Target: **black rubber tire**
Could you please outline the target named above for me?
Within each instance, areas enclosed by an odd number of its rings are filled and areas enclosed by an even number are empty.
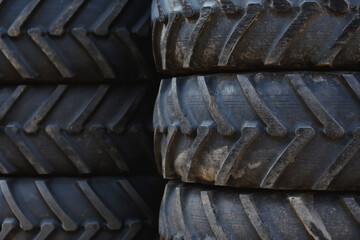
[[[153,46],[157,69],[163,73],[175,75],[194,73],[234,71],[242,70],[279,69],[326,69],[357,70],[360,63],[360,36],[359,32],[360,24],[358,1],[354,0],[306,0],[302,1],[290,0],[272,0],[266,1],[248,0],[153,0],[152,11]]]
[[[152,126],[152,112],[156,96],[153,87],[140,86],[102,85],[16,85],[0,86],[0,173],[5,174],[35,175],[40,174],[64,175],[83,174],[114,174],[130,172],[135,173],[156,173],[156,168],[153,155]]]
[[[356,193],[318,192],[257,191],[249,190],[238,190],[222,188],[215,188],[186,184],[167,183],[160,211],[159,229],[162,240],[173,239],[246,239],[253,240],[257,239],[268,240],[272,239],[301,240],[311,239],[338,240],[346,239],[355,240],[360,237],[360,217],[359,213],[360,195]]]
[[[154,112],[155,156],[165,178],[170,179],[180,179],[184,182],[191,182],[236,187],[281,189],[360,190],[360,116],[360,75],[348,73],[305,72],[297,73],[264,73],[253,74],[225,74],[202,76],[193,76],[162,80]]]
[[[0,203],[1,207],[0,216],[1,228],[0,235],[2,239],[102,239],[155,239],[157,232],[158,212],[164,185],[158,177],[141,176],[128,178],[107,177],[83,178],[49,178],[45,179],[27,178],[0,178]]]
[[[151,47],[150,15],[151,1],[133,0],[91,0],[87,1],[81,0],[13,0],[0,2],[0,82],[14,83],[29,82],[52,82],[56,83],[65,82],[133,82],[139,79],[144,80],[152,77],[155,68],[153,62]]]

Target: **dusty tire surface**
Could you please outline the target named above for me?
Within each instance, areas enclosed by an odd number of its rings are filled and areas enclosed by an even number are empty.
[[[354,192],[350,193],[324,192],[309,192],[271,191],[237,190],[225,188],[208,187],[190,184],[167,183],[160,210],[159,231],[162,240],[169,239],[247,239],[251,240],[260,239],[292,239],[296,240],[315,239],[330,239],[337,240],[346,239],[353,240],[357,239],[360,233],[359,218],[359,194]]]
[[[4,178],[0,179],[0,199],[1,209],[0,214],[1,230],[0,235],[2,239],[113,239],[154,239],[157,234],[157,219],[163,188],[163,182],[157,177],[142,176],[129,178],[107,177],[81,178]]]
[[[0,90],[0,173],[5,174],[32,175],[42,174],[47,175],[100,174],[137,173],[156,173],[156,167],[153,160],[153,146],[151,122],[154,102],[156,97],[152,86],[131,85],[103,85],[91,84],[87,85],[65,84],[60,85],[52,84],[30,85],[1,85]]]
[[[25,82],[103,82],[107,81],[120,82],[130,82],[151,78],[154,72],[154,67],[151,49],[150,11],[151,2],[138,0],[92,0],[88,1],[80,0],[65,0],[61,1],[53,0],[34,0],[28,1],[22,0],[0,1],[0,82],[16,83]]]
[[[162,80],[154,112],[154,139],[155,157],[164,177],[168,179],[180,179],[184,182],[193,182],[226,186],[248,188],[336,190],[359,190],[360,152],[360,109],[359,105],[360,95],[360,75],[353,73],[317,72],[264,73],[201,75]]]
[[[238,0],[153,0],[152,10],[153,46],[157,69],[163,73],[178,75],[199,72],[218,72],[242,70],[277,69],[330,69],[357,70],[360,62],[360,50],[358,46],[360,42],[360,35],[358,31],[360,24],[358,2],[354,0],[318,0],[314,1],[310,0],[301,1],[289,0],[250,1]]]

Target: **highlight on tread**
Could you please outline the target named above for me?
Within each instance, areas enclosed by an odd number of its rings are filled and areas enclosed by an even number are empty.
[[[282,191],[265,191],[243,190],[179,183],[169,182],[166,186],[160,210],[159,229],[161,240],[180,239],[260,239],[264,240],[279,239],[311,240],[316,239],[332,240],[343,239],[357,239],[360,233],[359,216],[359,194],[355,192],[326,192],[314,191],[310,192]]]
[[[89,1],[79,0],[65,0],[60,2],[55,0],[34,0],[28,1],[15,0],[0,2],[1,19],[0,24],[0,82],[13,83],[20,83],[31,80],[37,82],[107,82],[111,81],[122,82],[129,82],[140,81],[152,78],[155,71],[151,49],[150,10],[150,1],[145,2],[138,0],[93,0]]]
[[[171,75],[187,74],[197,72],[224,72],[241,70],[278,69],[327,69],[358,70],[360,51],[358,47],[360,40],[359,30],[360,26],[358,0],[306,0],[302,1],[290,0],[191,0],[153,0],[151,21],[153,30],[152,34],[154,54],[157,68],[160,72]]]
[[[280,73],[260,72],[261,73],[198,75],[162,80],[155,106],[153,118],[155,155],[158,167],[164,178],[214,185],[249,188],[320,190],[360,190],[359,177],[356,171],[360,169],[360,122],[358,117],[360,113],[359,103],[360,74],[345,72],[284,72]]]
[[[131,172],[136,173],[150,173],[156,171],[151,152],[153,148],[151,122],[153,105],[155,101],[155,93],[151,90],[154,86],[139,85],[135,86],[113,85],[91,85],[63,84],[43,85],[4,85],[0,87],[0,174],[32,175],[37,174],[71,175],[76,174],[111,174]]]
[[[96,239],[154,239],[157,235],[157,212],[159,208],[163,189],[163,182],[159,177],[140,176],[127,178],[111,177],[73,178],[49,178],[45,179],[35,178],[0,178],[0,202],[2,209],[0,216],[1,227],[0,236],[3,239]],[[149,212],[154,217],[148,218]]]

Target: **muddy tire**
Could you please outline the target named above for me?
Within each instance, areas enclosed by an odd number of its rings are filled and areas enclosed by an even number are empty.
[[[126,178],[104,177],[96,177],[92,178],[49,178],[45,179],[27,178],[14,178],[0,179],[0,202],[1,206],[0,221],[2,226],[0,234],[3,239],[91,239],[154,239],[157,234],[157,219],[163,188],[161,179],[154,177],[134,177]]]
[[[360,35],[358,31],[360,25],[359,10],[357,1],[351,0],[320,0],[316,1],[308,0],[303,1],[285,0],[255,1],[233,0],[153,0],[152,9],[153,46],[157,69],[163,73],[172,74],[183,74],[199,72],[208,72],[241,70],[278,69],[330,69],[357,70],[360,62]]]
[[[23,82],[102,82],[133,82],[139,79],[149,79],[154,71],[151,48],[150,11],[150,1],[102,0],[85,1],[81,0],[66,0],[62,1],[50,0],[43,1],[35,0],[28,1],[20,0],[0,1],[0,82],[16,83]]]
[[[160,211],[159,230],[162,240],[175,239],[247,239],[251,240],[260,239],[292,239],[296,240],[315,239],[349,239],[353,240],[357,239],[360,233],[359,218],[359,193],[306,192],[268,191],[239,190],[220,188],[215,188],[186,184],[169,183],[166,187]]]
[[[308,72],[292,73],[225,74],[202,76],[193,76],[162,80],[154,112],[155,146],[155,157],[165,179],[180,179],[184,182],[193,182],[235,187],[280,189],[359,190],[360,152],[360,110],[359,106],[360,90],[359,75],[348,73],[312,73]]]
[[[153,161],[153,148],[151,123],[153,106],[156,96],[152,87],[140,86],[100,85],[12,85],[0,87],[0,173],[5,174],[35,175],[39,174],[50,175],[96,174],[141,173],[157,172]]]

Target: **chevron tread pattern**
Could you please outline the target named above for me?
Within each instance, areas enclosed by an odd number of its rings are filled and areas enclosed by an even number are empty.
[[[150,221],[144,213],[137,208],[139,199],[146,208],[151,210],[155,218],[160,205],[163,183],[159,177],[139,176],[126,178],[106,177],[80,178],[49,178],[45,179],[31,178],[14,178],[0,179],[0,203],[2,207],[0,218],[2,226],[0,234],[1,239],[48,239],[52,238],[81,239],[142,239],[145,235],[149,239],[155,238],[157,231],[157,222]],[[129,197],[128,190],[137,195],[137,200]],[[117,183],[120,181],[124,183],[121,188]]]
[[[265,191],[243,190],[170,182],[166,186],[165,194],[160,209],[159,232],[162,240],[188,239],[259,239],[263,240],[282,239],[308,240],[319,239],[329,240],[352,239],[357,239],[360,232],[360,226],[358,220],[360,202],[359,194],[355,192],[342,193],[338,192],[304,191],[300,192],[288,191]],[[344,227],[348,231],[341,231]]]
[[[152,6],[153,46],[157,69],[163,73],[175,75],[210,72],[223,72],[244,70],[275,69],[325,69],[358,70],[360,51],[358,48],[360,37],[359,31],[360,27],[358,1],[354,0],[340,0],[336,1],[318,0],[314,1],[278,0],[261,1],[229,0],[154,0]]]
[[[151,129],[147,127],[151,125],[152,109],[155,98],[150,90],[151,86],[139,85],[135,86],[85,85],[62,85],[12,85],[0,87],[0,143],[0,170],[2,174],[42,174],[69,175],[78,173],[83,174],[104,174],[133,172],[144,173],[156,172],[155,168],[152,164],[153,157],[149,152],[152,147]]]
[[[30,80],[38,82],[104,82],[108,81],[127,82],[141,81],[151,78],[154,72],[154,67],[150,45],[150,2],[119,0],[95,0],[91,1],[77,0],[65,0],[60,2],[52,0],[33,0],[29,1],[15,0],[13,1],[0,1],[0,11],[2,16],[0,26],[0,82],[13,83],[19,83]]]
[[[360,75],[349,73],[314,72],[270,73],[261,72],[256,74],[218,74],[201,76],[197,75],[162,80],[155,106],[153,118],[156,162],[164,177],[168,179],[182,179],[182,181],[224,186],[253,188],[315,190],[360,190],[358,175],[353,172],[360,168],[359,121],[358,117],[360,113],[359,103]]]

